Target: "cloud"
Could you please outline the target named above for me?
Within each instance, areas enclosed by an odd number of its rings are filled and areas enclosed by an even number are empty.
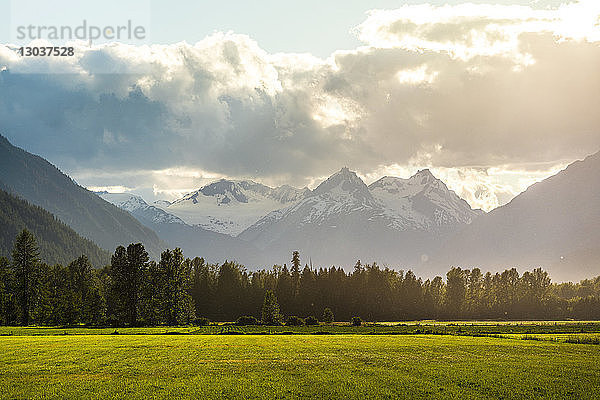
[[[592,42],[600,40],[599,20],[600,4],[594,0],[584,0],[561,5],[556,9],[545,10],[532,8],[528,6],[510,5],[475,4],[469,3],[456,5],[434,6],[429,4],[415,5],[406,5],[395,10],[370,10],[367,20],[356,28],[358,37],[370,46],[382,48],[402,48],[414,51],[428,50],[446,53],[456,58],[467,60],[481,56],[501,56],[512,58],[515,62],[527,64],[532,62],[530,56],[520,48],[520,35],[525,32],[550,33],[562,39],[588,40]]]
[[[291,183],[300,186],[311,184],[346,164],[367,177],[390,166],[427,166],[449,172],[446,178],[472,205],[488,209],[503,203],[522,190],[522,185],[507,174],[493,174],[494,169],[516,168],[525,183],[542,176],[514,166],[526,163],[545,163],[548,175],[567,160],[577,159],[600,149],[600,115],[597,111],[600,89],[600,6],[594,1],[580,1],[547,11],[518,6],[465,5],[451,6],[404,6],[396,10],[373,11],[355,31],[365,46],[349,51],[337,51],[325,60],[308,54],[269,54],[247,35],[216,33],[195,44],[136,46],[115,43],[91,47],[75,42],[75,57],[21,58],[10,45],[0,45],[0,131],[16,144],[44,156],[85,184],[98,187],[123,186],[157,196],[171,196],[202,184],[213,177],[245,177],[272,184]]]

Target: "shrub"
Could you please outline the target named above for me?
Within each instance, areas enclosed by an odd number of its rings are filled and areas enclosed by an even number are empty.
[[[200,317],[201,318],[196,318],[194,321],[194,325],[197,326],[207,326],[210,324],[210,320],[208,318]]]
[[[291,316],[289,317],[288,317],[285,324],[288,326],[301,326],[305,324],[305,321],[301,318],[297,316]]]
[[[328,307],[324,309],[323,314],[322,321],[326,323],[330,323],[334,322],[334,315],[332,311],[332,310]]]
[[[253,325],[259,325],[259,321],[253,316],[240,316],[236,321],[236,325],[240,326]]]
[[[306,318],[305,319],[305,323],[307,326],[312,325],[318,325],[319,323],[319,322],[314,316],[310,316]]]
[[[354,326],[361,326],[363,321],[362,320],[360,317],[354,316],[356,317],[352,317],[351,324]]]

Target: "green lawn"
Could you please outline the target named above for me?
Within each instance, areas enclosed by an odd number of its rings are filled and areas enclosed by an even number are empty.
[[[333,324],[322,324],[315,326],[302,326],[298,327],[282,326],[236,326],[232,323],[214,323],[208,326],[198,327],[193,326],[177,327],[102,328],[72,327],[68,328],[36,326],[20,327],[0,327],[0,336],[45,335],[87,335],[91,334],[106,335],[114,333],[147,335],[152,334],[178,333],[183,334],[213,334],[231,333],[254,334],[313,334],[317,333],[344,334],[446,334],[472,335],[565,334],[594,333],[600,333],[600,322],[596,321],[445,321],[412,321],[405,322],[366,323],[359,327],[352,326],[347,322],[337,322]]]
[[[125,398],[129,399],[172,398],[449,398],[455,399],[488,398],[521,399],[595,399],[600,389],[600,346],[502,338],[424,335],[162,335],[130,335],[0,336],[0,396],[4,399],[40,399]]]

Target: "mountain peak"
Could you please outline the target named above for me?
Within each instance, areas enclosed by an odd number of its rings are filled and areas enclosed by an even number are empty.
[[[340,177],[344,177],[348,179],[351,179],[356,178],[360,180],[355,172],[350,170],[348,167],[342,167],[338,172],[334,173],[331,177],[340,176]]]
[[[368,189],[365,183],[357,175],[354,171],[350,171],[348,167],[344,167],[332,175],[318,186],[313,192],[316,194],[321,194],[333,191],[350,192],[350,193],[359,192],[368,193]]]
[[[431,172],[428,168],[424,168],[426,169],[419,170],[409,179],[421,179],[423,183],[427,183],[432,181],[436,181],[438,180]]]
[[[354,171],[352,171],[347,167],[342,167],[340,170],[331,175],[328,179],[334,178],[339,179],[353,179],[355,178],[359,179]]]

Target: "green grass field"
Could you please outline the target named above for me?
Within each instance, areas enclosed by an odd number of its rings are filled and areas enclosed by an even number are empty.
[[[156,334],[242,334],[409,334],[490,335],[549,334],[565,334],[600,333],[600,322],[596,321],[450,321],[410,321],[401,322],[366,323],[359,327],[351,326],[346,322],[339,322],[314,326],[291,327],[287,326],[237,326],[231,323],[214,323],[208,326],[117,328],[95,328],[77,327],[63,328],[30,326],[26,327],[0,327],[0,336],[48,335],[87,335],[91,334],[104,335],[116,333],[141,335]]]
[[[386,334],[289,335],[214,335],[160,335],[166,331],[197,332],[198,328],[137,328],[121,331],[132,334],[108,335],[112,330],[29,328],[2,328],[0,340],[0,397],[4,399],[215,398],[436,398],[463,399],[495,398],[514,399],[595,399],[600,389],[600,346],[552,341],[520,340],[522,335],[503,337],[479,337],[450,335]]]

